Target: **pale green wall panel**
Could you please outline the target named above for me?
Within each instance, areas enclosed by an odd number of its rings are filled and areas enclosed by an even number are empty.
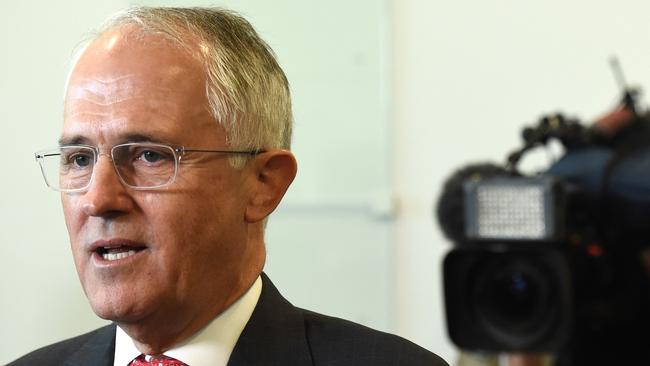
[[[89,29],[96,26],[114,10],[126,6],[126,0],[93,1],[71,0],[53,2],[29,0],[3,1],[0,5],[0,43],[3,47],[0,62],[0,105],[2,112],[3,171],[0,182],[0,255],[2,266],[0,284],[0,364],[4,364],[33,349],[89,330],[106,322],[97,318],[91,310],[81,289],[72,260],[58,193],[46,189],[32,153],[42,148],[56,146],[62,122],[63,85],[73,50]]]
[[[148,1],[132,1],[133,5],[224,6],[244,15],[274,50],[290,82],[293,99],[295,122],[293,150],[299,162],[298,176],[280,207],[270,220],[267,233],[268,260],[266,270],[282,291],[295,305],[349,319],[384,330],[394,330],[394,244],[390,206],[391,186],[389,175],[392,146],[389,134],[390,124],[390,79],[389,18],[387,2],[372,0],[355,1],[335,0],[326,2],[294,0],[266,1]]]

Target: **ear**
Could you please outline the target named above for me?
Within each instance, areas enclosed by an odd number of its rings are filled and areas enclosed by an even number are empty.
[[[252,223],[263,220],[273,212],[280,202],[288,188],[294,179],[297,171],[297,163],[293,154],[287,150],[272,150],[260,154],[255,157],[248,168],[252,169],[251,180],[251,192],[245,214],[245,218],[247,222]]]

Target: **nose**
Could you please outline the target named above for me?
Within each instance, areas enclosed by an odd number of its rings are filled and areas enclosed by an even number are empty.
[[[82,198],[81,207],[86,215],[98,217],[111,218],[127,214],[134,206],[134,202],[128,190],[122,183],[114,167],[110,157],[100,154],[94,167],[93,177],[90,185]]]

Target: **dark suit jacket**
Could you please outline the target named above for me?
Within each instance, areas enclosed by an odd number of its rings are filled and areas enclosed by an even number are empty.
[[[282,297],[266,275],[262,274],[263,289],[259,300],[249,321],[236,344],[227,366],[303,366],[430,366],[447,365],[444,361],[432,353],[402,338],[375,330],[347,321],[296,308]],[[102,366],[112,366],[115,346],[115,325],[112,324],[83,335],[39,349],[9,364],[11,366],[27,365]]]

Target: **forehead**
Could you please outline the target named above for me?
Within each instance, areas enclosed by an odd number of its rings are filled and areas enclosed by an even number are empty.
[[[216,127],[217,123],[210,117],[205,87],[206,77],[202,63],[189,55],[186,50],[157,35],[147,35],[132,27],[122,27],[107,32],[90,44],[80,57],[71,74],[66,95],[62,138],[69,138],[74,135],[82,135],[89,140],[118,138],[119,135],[146,134],[155,134],[177,137],[182,131]]]

